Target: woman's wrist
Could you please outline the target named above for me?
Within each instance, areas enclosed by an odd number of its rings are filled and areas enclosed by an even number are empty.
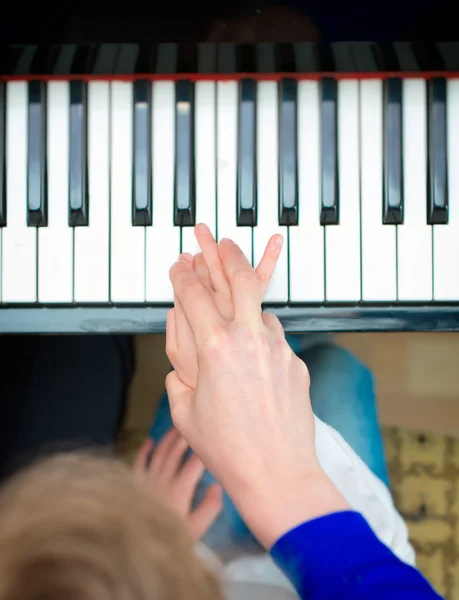
[[[268,482],[255,482],[246,489],[235,495],[233,499],[248,526],[260,542],[266,549],[270,549],[277,540],[289,531],[304,522],[329,514],[341,511],[349,510],[350,506],[327,475],[320,468],[313,471],[304,471],[295,475],[289,474],[283,477],[274,478]]]

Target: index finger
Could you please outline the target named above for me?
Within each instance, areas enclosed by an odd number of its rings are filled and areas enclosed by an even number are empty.
[[[222,324],[222,318],[214,302],[209,290],[206,287],[199,279],[195,271],[184,262],[179,260],[170,268],[170,279],[173,286],[175,295],[180,303],[186,318],[193,332],[198,349],[200,344],[210,336],[214,332],[216,327]]]
[[[219,245],[219,252],[224,270],[229,281],[234,310],[235,320],[247,322],[261,321],[261,306],[262,296],[260,290],[259,282],[256,274],[250,263],[239,247],[235,243],[228,239],[222,239]]]
[[[271,279],[281,252],[283,244],[283,237],[279,233],[270,238],[263,255],[255,271],[259,280],[262,294],[263,298],[267,288]]]

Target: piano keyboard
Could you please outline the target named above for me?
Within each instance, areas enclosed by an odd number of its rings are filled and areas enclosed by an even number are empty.
[[[165,308],[173,299],[168,270],[181,251],[198,252],[192,225],[205,221],[219,239],[230,236],[256,266],[271,234],[282,233],[286,241],[265,301],[287,315],[324,315],[331,330],[353,328],[359,315],[414,315],[430,327],[431,310],[446,310],[450,316],[441,328],[459,328],[459,43],[376,45],[362,42],[331,44],[186,45],[162,44],[150,47],[122,44],[7,47],[0,52],[0,331],[62,331],[62,310],[74,311],[68,330],[78,330],[94,308],[110,309],[98,314],[109,320],[125,319],[130,306],[140,320],[158,306],[154,328],[163,327]],[[330,314],[336,319],[348,314],[351,324],[330,326]]]

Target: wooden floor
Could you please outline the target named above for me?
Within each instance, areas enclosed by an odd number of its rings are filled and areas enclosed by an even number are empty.
[[[375,333],[363,334],[338,334],[336,342],[352,350],[375,373],[381,424],[429,430],[459,436],[459,334],[415,333]],[[164,379],[169,367],[164,350],[165,339],[163,335],[136,336],[137,370],[130,390],[130,403],[127,423],[129,427],[147,431],[152,419],[156,405],[164,387]]]

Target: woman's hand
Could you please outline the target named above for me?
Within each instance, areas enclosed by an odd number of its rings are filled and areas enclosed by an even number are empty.
[[[174,424],[208,468],[227,490],[251,529],[267,547],[287,530],[303,521],[349,506],[320,468],[315,451],[314,420],[309,397],[309,375],[305,364],[291,350],[286,341],[282,326],[274,315],[261,313],[262,290],[259,277],[238,247],[229,240],[222,240],[218,246],[208,230],[206,234],[213,246],[211,258],[199,238],[203,225],[196,229],[208,272],[198,275],[198,267],[187,260],[175,262],[170,272],[176,298],[175,309],[168,314],[166,347],[169,358],[175,370],[167,376],[166,383]],[[187,343],[195,346],[197,375],[196,382],[183,380],[180,373],[186,369],[179,341],[184,333],[189,336]],[[231,300],[231,310],[222,309],[221,295]],[[180,321],[174,313],[179,306]]]
[[[184,456],[189,448],[188,444],[175,428],[171,428],[156,447],[152,439],[147,439],[137,453],[133,466],[136,478],[140,484],[146,486],[156,493],[183,518],[185,519],[193,537],[198,540],[206,533],[221,511],[222,507],[222,488],[217,484],[209,486],[202,503],[192,511],[192,501],[198,484],[204,472],[205,468],[202,462],[197,455],[193,455],[183,463]]]
[[[196,275],[209,292],[217,309],[225,319],[230,320],[234,317],[234,309],[230,286],[223,269],[220,253],[220,248],[207,226],[200,224],[195,227],[195,234],[202,252],[194,256],[185,253],[180,255],[180,259],[194,269]],[[194,337],[179,300],[175,295],[174,300],[174,309],[168,313],[167,318],[169,325],[169,331],[173,332],[166,340],[166,352],[170,359],[171,348],[176,350],[173,366],[180,379],[191,388],[196,386],[198,370],[198,362]],[[263,256],[255,271],[257,283],[257,290],[260,307],[273,274],[282,248],[283,240],[280,235],[274,235],[269,240]]]

